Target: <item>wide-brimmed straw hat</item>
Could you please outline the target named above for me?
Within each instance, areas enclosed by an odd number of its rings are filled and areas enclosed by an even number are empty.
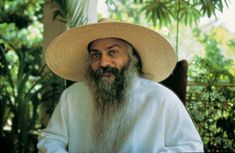
[[[97,23],[89,24],[67,30],[61,34],[55,39],[52,42],[49,46],[46,51],[46,62],[49,68],[56,74],[65,79],[75,81],[79,81],[85,79],[86,69],[86,61],[88,57],[88,44],[93,41],[98,39],[111,37],[114,38],[119,38],[125,40],[131,44],[135,48],[139,54],[142,61],[143,68],[143,72],[147,74],[150,79],[158,82],[163,80],[168,77],[174,68],[176,63],[176,56],[175,52],[173,48],[170,44],[165,38],[155,31],[145,27],[139,25],[123,22],[107,20],[107,19],[101,21]]]

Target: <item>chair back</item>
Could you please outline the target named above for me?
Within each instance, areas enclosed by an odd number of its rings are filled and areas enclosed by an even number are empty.
[[[173,71],[171,75],[166,79],[160,82],[160,83],[169,88],[174,92],[176,93],[176,94],[183,103],[184,105],[186,102],[187,84],[187,78],[188,62],[185,60],[181,60],[177,62],[176,66]]]

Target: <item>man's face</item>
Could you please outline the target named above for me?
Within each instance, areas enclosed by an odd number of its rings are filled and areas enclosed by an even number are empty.
[[[106,38],[102,39],[96,40],[90,44],[89,49],[89,66],[87,72],[88,80],[92,83],[96,90],[96,95],[97,101],[110,105],[110,104],[124,101],[125,94],[132,81],[133,76],[136,69],[134,66],[129,65],[134,65],[130,57],[130,60],[129,57],[132,47],[126,42],[122,40],[114,38]]]
[[[129,60],[128,51],[129,47],[127,43],[121,40],[113,38],[104,38],[106,39],[102,39],[96,40],[93,42],[92,43],[89,50],[89,58],[91,69],[94,71],[96,71],[101,68],[105,67],[109,67],[116,68],[120,71],[123,67],[127,66]],[[102,77],[106,77],[111,78],[116,77],[111,73],[107,73],[104,73]]]

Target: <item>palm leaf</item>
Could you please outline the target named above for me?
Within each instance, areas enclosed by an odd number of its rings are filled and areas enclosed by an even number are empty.
[[[189,25],[191,26],[193,22],[197,23],[199,20],[201,15],[200,10],[199,12],[196,8],[196,5],[192,5],[187,2],[185,3],[181,3],[181,6],[179,10],[179,21],[184,23],[185,25]]]
[[[82,25],[87,23],[88,19],[86,9],[87,11],[88,3],[87,1],[78,1],[72,0],[74,1],[69,1],[68,6],[67,10],[68,9],[69,10],[67,15],[66,17],[68,21],[68,26],[70,27],[74,27],[78,25]]]
[[[199,0],[198,4],[202,5],[201,6],[200,9],[203,13],[203,15],[208,15],[206,16],[211,17],[212,15],[216,16],[216,10],[220,10],[218,11],[223,12],[223,5],[224,7],[223,3],[225,3],[228,8],[228,1],[231,2],[228,0],[222,0],[224,1],[220,0]]]
[[[55,8],[56,8],[53,14],[53,19],[57,19],[61,21],[62,22],[66,22],[69,28],[74,27],[78,25],[82,25],[87,23],[88,21],[87,12],[86,12],[88,5],[89,1],[79,0],[53,0],[49,1],[49,4]]]
[[[141,10],[142,11],[144,11],[148,20],[152,22],[155,27],[158,23],[160,25],[158,26],[166,25],[170,24],[174,13],[170,10],[172,2],[170,1],[163,1],[158,0],[160,1],[149,1],[145,3]]]

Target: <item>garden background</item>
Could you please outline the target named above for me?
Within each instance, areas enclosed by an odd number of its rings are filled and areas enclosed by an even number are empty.
[[[88,23],[89,21],[88,6],[98,7],[98,13],[95,9],[89,11],[98,19],[102,17],[109,17],[115,19],[128,21],[144,25],[156,30],[169,39],[169,40],[177,50],[178,60],[185,59],[189,62],[187,94],[187,101],[185,105],[195,124],[202,138],[206,152],[222,152],[226,151],[230,152],[235,151],[235,63],[235,32],[228,29],[221,23],[216,18],[218,14],[223,14],[223,10],[229,10],[234,2],[227,0],[123,0],[116,1],[112,0],[101,1],[91,0],[72,0],[68,1],[64,0],[33,0],[0,0],[0,115],[0,141],[1,149],[5,149],[9,153],[30,153],[37,152],[36,145],[37,141],[37,137],[41,129],[45,127],[50,116],[62,92],[70,83],[52,74],[45,65],[43,58],[45,47],[44,39],[46,35],[45,24],[43,21],[47,16],[43,13],[44,5],[47,5],[53,12],[51,20],[65,25],[65,29]],[[201,24],[201,19],[208,20],[205,24]],[[103,2],[102,8],[99,4]],[[235,22],[234,18],[231,23]]]

